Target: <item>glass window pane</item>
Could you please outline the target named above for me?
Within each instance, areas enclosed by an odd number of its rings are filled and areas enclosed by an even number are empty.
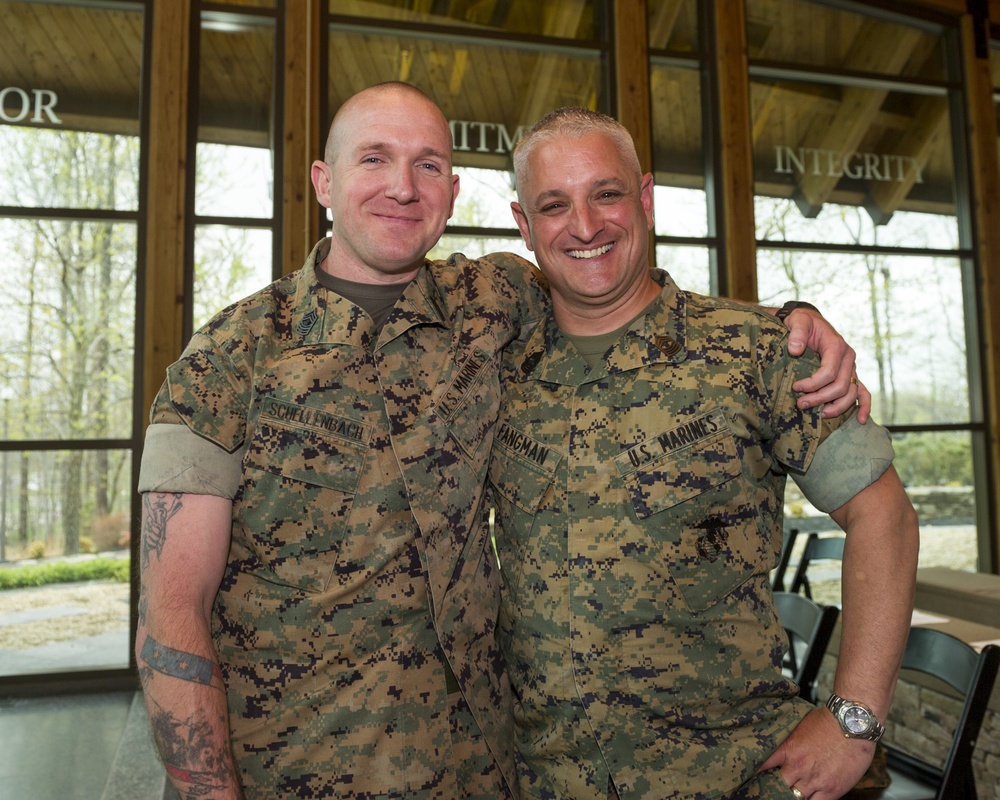
[[[813,218],[805,218],[792,200],[779,198],[755,196],[755,231],[758,239],[772,241],[858,245],[869,245],[950,250],[958,248],[957,217],[915,212],[898,212],[887,225],[876,226],[865,210],[853,206],[827,205]]]
[[[695,53],[703,50],[700,43],[698,9],[697,0],[648,0],[647,15],[649,35],[649,47],[654,50],[664,50],[683,53]]]
[[[656,266],[668,272],[676,284],[684,290],[706,295],[712,294],[709,250],[705,247],[686,247],[658,245],[656,249]]]
[[[702,190],[656,185],[654,191],[655,234],[692,237],[707,237],[706,193]]]
[[[656,185],[654,192],[655,231],[656,235],[706,236],[708,231],[707,197],[704,186],[704,166],[700,76],[699,70],[654,65],[651,71],[651,96],[654,134],[653,153],[654,174]]]
[[[941,34],[897,22],[836,8],[832,4],[807,0],[747,0],[747,23],[748,51],[750,59],[893,76],[902,76],[930,80],[944,80],[946,76]]]
[[[28,208],[56,208],[134,211],[138,206],[139,142],[136,137],[89,132],[37,129],[10,125],[0,125],[0,151],[4,154],[0,162],[0,205]]]
[[[346,99],[372,84],[389,80],[404,80],[422,89],[441,107],[453,130],[456,165],[507,170],[510,166],[510,151],[521,127],[531,125],[552,109],[565,105],[582,105],[606,111],[608,101],[603,56],[597,51],[590,55],[542,52],[522,46],[485,46],[464,41],[424,39],[401,35],[379,35],[333,30],[330,35],[329,68],[330,112],[334,113]]]
[[[4,308],[8,332],[0,344],[0,397],[11,397],[13,417],[21,421],[13,438],[29,440],[111,438],[131,437],[135,314],[136,227],[130,223],[109,223],[78,220],[0,219],[0,249],[9,261]]]
[[[218,5],[229,5],[246,7],[265,8],[274,8],[275,4],[275,0],[211,0]]]
[[[763,305],[776,305],[788,298],[802,298],[819,306],[824,315],[857,351],[858,374],[873,396],[873,416],[879,423],[891,425],[914,425],[969,422],[970,418],[961,269],[958,259],[951,258],[785,251],[761,248],[758,252],[758,291]]]
[[[136,209],[139,166],[138,151],[134,137],[138,134],[143,20],[141,9],[83,4],[0,1],[0,37],[7,55],[0,66],[0,124],[3,170],[0,180],[0,204],[37,207]],[[117,169],[113,190],[104,189],[89,167],[94,156],[103,165],[113,156]]]
[[[873,244],[904,237],[904,233],[882,233],[900,225],[906,233],[918,227],[898,218],[905,214],[939,215],[950,229],[947,242],[930,246],[953,247],[957,245],[954,161],[947,98],[850,86],[837,86],[788,81],[752,80],[751,87],[754,145],[755,193],[759,196],[792,199],[799,214],[788,213],[782,225],[793,226],[799,241],[838,241],[837,235],[847,235],[846,241]],[[829,217],[822,215],[827,204],[862,207],[871,221],[859,221],[857,231],[829,230]],[[758,238],[792,240],[779,225],[776,229],[758,218]]]
[[[472,227],[482,227],[516,229],[510,205],[516,198],[513,172],[460,167],[455,170],[460,175],[460,189],[453,214],[448,225]]]
[[[129,451],[80,451],[3,452],[1,465],[2,483],[0,542],[8,563],[0,574],[0,676],[83,669],[128,667],[129,655],[129,518],[131,459]]]
[[[264,287],[272,281],[272,234],[270,230],[216,226],[197,226],[195,233],[195,289],[193,322],[196,330],[222,309]]]
[[[273,165],[271,156],[273,117],[274,61],[274,19],[243,14],[212,14],[202,17],[201,48],[196,213],[200,215],[273,217]]]
[[[329,10],[332,15],[375,18],[402,23],[417,23],[460,28],[472,28],[478,32],[491,31],[582,40],[598,40],[606,37],[606,0],[579,0],[569,3],[564,0],[487,0],[483,2],[441,3],[414,3],[410,0],[330,0]]]
[[[196,196],[195,200],[196,214],[203,216],[247,217],[270,219],[273,215],[273,168],[271,151],[267,148],[198,143],[197,150]]]
[[[896,457],[894,463],[920,519],[921,537],[919,567],[947,567],[964,571],[977,571],[976,496],[974,488],[971,433],[961,431],[894,434],[893,441]]]

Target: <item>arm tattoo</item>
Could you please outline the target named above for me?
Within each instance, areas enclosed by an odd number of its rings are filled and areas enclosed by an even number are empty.
[[[143,505],[145,513],[142,541],[142,564],[148,566],[152,552],[156,552],[157,558],[161,557],[165,541],[167,523],[183,506],[181,493],[164,494],[160,493],[145,493],[143,497]]]
[[[238,779],[228,758],[228,741],[218,740],[218,735],[208,720],[194,715],[186,720],[181,720],[161,708],[157,708],[150,716],[151,730],[166,771],[171,778],[182,785],[180,790],[184,798],[203,797],[213,793],[216,789],[238,785]],[[227,735],[229,729],[224,720],[219,721]]]
[[[147,635],[141,653],[142,659],[154,670],[175,678],[211,686],[216,677],[222,682],[221,672],[214,662],[204,657],[174,649],[158,642]]]

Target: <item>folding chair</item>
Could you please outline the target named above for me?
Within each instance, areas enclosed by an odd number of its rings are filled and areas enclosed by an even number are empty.
[[[816,679],[839,614],[839,609],[834,606],[821,606],[803,595],[786,592],[775,592],[774,597],[781,622],[788,635],[789,646],[785,656],[784,666],[798,685],[801,696],[816,704]]]
[[[771,580],[772,590],[776,592],[782,591],[786,591],[784,580],[793,547],[799,534],[799,528],[790,528],[784,531],[783,536],[782,547],[778,564],[773,573]]]
[[[916,755],[908,753],[896,746],[884,743],[891,782],[887,788],[879,791],[867,790],[848,793],[844,799],[876,798],[883,800],[977,800],[972,761],[974,747],[988,709],[989,700],[1000,668],[1000,646],[988,645],[979,653],[962,641],[938,629],[911,627],[901,669],[920,672],[937,678],[962,695],[964,702],[953,737],[951,747],[943,766],[939,768]]]
[[[846,536],[839,535],[820,537],[815,533],[809,533],[806,545],[790,587],[789,591],[794,593],[803,592],[806,597],[812,598],[812,593],[807,574],[810,565],[818,561],[842,561]]]

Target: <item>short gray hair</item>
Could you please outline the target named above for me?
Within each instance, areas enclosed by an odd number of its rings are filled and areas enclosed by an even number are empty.
[[[609,137],[625,163],[633,168],[637,177],[641,177],[642,172],[633,139],[627,129],[615,119],[605,114],[582,107],[567,106],[556,109],[543,117],[520,139],[512,154],[518,200],[523,203],[521,189],[526,181],[529,158],[536,148],[546,141],[561,136],[581,137],[595,133],[605,134]]]

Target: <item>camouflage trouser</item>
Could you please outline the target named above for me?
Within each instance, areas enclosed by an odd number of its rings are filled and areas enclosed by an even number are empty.
[[[756,776],[742,786],[732,795],[731,800],[791,800],[794,796],[789,786],[781,776],[778,770],[771,770]]]
[[[789,800],[794,797],[790,788],[781,777],[777,770],[773,770],[756,776],[742,786],[733,794],[725,800]],[[612,781],[609,780],[607,800],[620,800],[620,797]]]

